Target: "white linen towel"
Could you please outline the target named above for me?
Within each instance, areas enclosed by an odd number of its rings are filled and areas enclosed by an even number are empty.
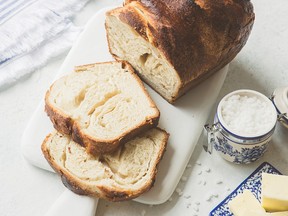
[[[0,90],[3,90],[20,78],[36,70],[45,64],[50,59],[68,50],[72,46],[73,42],[82,29],[81,27],[77,27],[72,23],[71,19],[75,13],[81,9],[89,0],[15,0],[0,0]]]

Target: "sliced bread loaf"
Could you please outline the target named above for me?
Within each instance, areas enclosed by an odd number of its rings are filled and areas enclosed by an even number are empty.
[[[154,128],[147,131],[118,148],[115,152],[108,154],[91,155],[86,152],[85,148],[72,141],[69,135],[63,135],[56,131],[46,137],[42,145],[42,150],[46,159],[54,170],[61,175],[62,180],[65,186],[76,193],[82,195],[88,195],[106,199],[112,201],[119,201],[132,199],[149,190],[153,185],[157,171],[157,166],[163,155],[169,135],[164,131],[158,128]]]
[[[126,60],[135,68],[143,80],[156,90],[169,102],[173,102],[193,86],[220,69],[232,60],[239,52],[245,44],[247,40],[253,25],[255,16],[253,12],[253,7],[250,0],[180,0],[176,1],[166,0],[124,0],[124,7],[116,8],[107,12],[106,23],[107,37],[109,45],[110,51],[117,59]]]
[[[107,62],[76,67],[75,72],[61,78],[54,82],[46,94],[45,101],[45,109],[54,126],[58,131],[72,136],[73,140],[86,148],[89,153],[105,153],[114,151],[119,145],[124,143],[138,134],[150,128],[157,126],[160,114],[156,106],[148,94],[141,81],[134,72],[133,68],[127,62]]]

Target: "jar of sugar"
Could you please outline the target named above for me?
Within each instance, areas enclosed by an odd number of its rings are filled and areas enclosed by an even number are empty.
[[[232,92],[223,98],[218,105],[213,124],[211,125],[205,125],[205,128],[208,133],[208,144],[203,148],[211,154],[213,148],[225,159],[231,162],[241,164],[245,164],[253,162],[260,158],[266,151],[270,140],[274,131],[278,118],[283,124],[288,123],[286,112],[288,111],[288,93],[286,96],[287,107],[283,106],[282,101],[279,97],[283,93],[283,89],[276,89],[271,100],[264,95],[256,91],[243,89]],[[281,109],[277,108],[281,103]],[[284,89],[288,92],[288,88]]]

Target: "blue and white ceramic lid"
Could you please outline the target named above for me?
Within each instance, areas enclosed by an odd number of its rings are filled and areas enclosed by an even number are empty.
[[[288,87],[280,87],[282,88],[278,88],[273,92],[272,99],[274,104],[277,110],[278,114],[278,119],[287,129],[288,127]]]

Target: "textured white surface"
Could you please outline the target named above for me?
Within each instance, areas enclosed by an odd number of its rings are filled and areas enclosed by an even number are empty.
[[[89,197],[85,196],[81,196],[74,193],[68,189],[66,189],[60,196],[60,197],[56,199],[54,203],[50,208],[45,215],[46,216],[63,216],[67,215],[72,216],[77,216],[81,215],[90,216],[94,216],[97,207],[98,201],[100,199],[93,199]],[[81,208],[78,207],[81,206]]]
[[[43,69],[28,77],[9,89],[0,92],[0,195],[0,209],[1,215],[24,215],[44,215],[54,202],[65,189],[57,176],[28,164],[22,156],[20,146],[21,137],[29,119],[55,76],[55,68],[59,68],[63,60],[63,58],[56,59]],[[113,215],[117,216],[126,215],[162,215],[205,216],[229,193],[263,161],[268,161],[283,173],[288,175],[288,136],[287,129],[279,124],[276,129],[271,145],[263,158],[257,162],[249,165],[236,165],[226,162],[216,154],[208,155],[202,150],[202,143],[207,141],[203,137],[198,143],[183,176],[186,181],[180,181],[177,190],[167,202],[161,205],[153,206],[138,203],[133,201],[118,203],[110,203],[103,200],[99,201],[96,216]],[[242,88],[247,88],[259,91],[266,95],[270,95],[275,88],[288,85],[288,63],[287,59],[288,51],[288,28],[287,24],[288,16],[287,12],[288,4],[286,0],[271,1],[265,0],[253,0],[256,14],[255,24],[250,38],[245,47],[230,65],[229,73],[217,101],[229,92]],[[84,24],[95,11],[116,1],[96,0],[87,5],[75,21]],[[210,116],[211,121],[215,111],[215,107]]]

